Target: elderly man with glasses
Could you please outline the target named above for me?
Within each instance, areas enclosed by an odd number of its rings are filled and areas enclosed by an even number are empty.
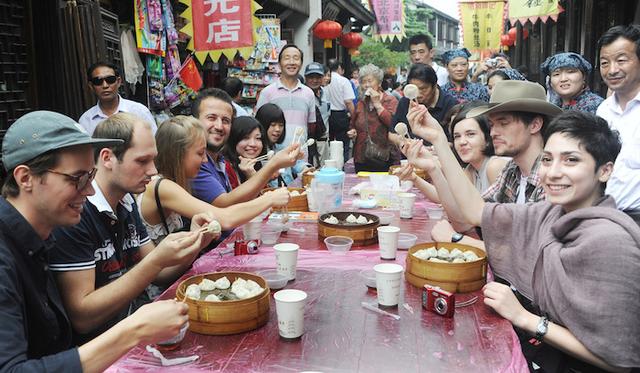
[[[148,108],[140,103],[122,98],[118,92],[122,82],[118,67],[112,63],[102,62],[96,62],[89,67],[87,71],[87,76],[89,88],[97,97],[98,103],[85,112],[79,119],[80,125],[91,135],[98,124],[112,115],[120,112],[124,112],[132,114],[148,122],[154,135],[158,127],[155,120]]]

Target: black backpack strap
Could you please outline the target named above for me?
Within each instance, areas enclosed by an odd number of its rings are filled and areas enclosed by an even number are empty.
[[[167,235],[168,235],[172,232],[170,232],[167,224],[166,219],[160,199],[159,194],[159,188],[160,182],[164,179],[161,177],[159,177],[158,180],[155,185],[154,190],[155,201],[156,203],[157,209],[161,218],[162,224],[165,230]]]

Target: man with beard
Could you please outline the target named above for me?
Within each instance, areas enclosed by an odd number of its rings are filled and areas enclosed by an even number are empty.
[[[100,334],[151,300],[144,290],[152,283],[163,285],[170,284],[187,269],[203,247],[214,237],[200,230],[201,226],[209,222],[212,218],[204,214],[196,215],[192,221],[191,232],[182,232],[169,235],[156,247],[150,240],[140,217],[133,194],[144,192],[146,185],[157,172],[153,161],[157,153],[154,138],[149,124],[131,114],[119,113],[100,123],[94,132],[94,138],[109,138],[122,139],[123,143],[96,150],[97,172],[92,186],[96,193],[87,197],[87,202],[80,206],[81,216],[80,222],[75,226],[56,229],[53,233],[57,243],[49,258],[50,268],[55,273],[65,307],[76,334],[76,343],[82,343]]]
[[[522,204],[544,200],[544,191],[538,174],[543,146],[542,131],[550,118],[561,112],[560,108],[546,101],[546,94],[543,86],[532,82],[511,80],[498,82],[495,87],[489,104],[472,109],[467,115],[468,118],[486,114],[491,124],[490,132],[496,155],[512,157],[511,161],[505,166],[494,184],[481,195],[486,202],[511,203]],[[449,222],[443,220],[434,227],[432,233],[433,239],[440,242],[460,242],[477,246],[479,241],[456,232]],[[443,198],[442,202],[451,221],[464,222],[460,210],[465,206],[459,206],[452,200]],[[447,188],[456,188],[440,182],[444,179],[439,169],[430,174],[438,192],[442,191],[444,196]],[[413,128],[420,116],[416,108],[409,113],[409,122]]]
[[[640,150],[640,133],[637,122],[640,117],[640,26],[635,25],[616,26],[608,30],[598,41],[600,74],[613,94],[601,103],[597,110],[596,114],[606,120],[612,129],[619,131],[622,142],[622,149],[615,163],[613,174],[607,184],[606,193],[614,197],[618,208],[633,218],[636,223],[640,224],[640,158],[638,154]]]
[[[122,98],[118,93],[122,80],[117,66],[111,63],[101,62],[97,62],[89,67],[87,73],[88,82],[90,89],[96,96],[98,100],[97,104],[88,110],[80,117],[79,122],[90,136],[98,124],[112,115],[121,112],[130,113],[148,122],[154,135],[157,128],[155,120],[147,107],[137,102]]]
[[[225,171],[225,164],[224,159],[220,151],[228,139],[234,115],[231,97],[225,91],[215,88],[209,88],[199,92],[198,96],[192,104],[192,115],[199,119],[207,134],[207,162],[203,163],[197,176],[192,181],[192,194],[198,198],[217,207],[225,207],[255,198],[279,169],[293,166],[302,154],[299,150],[299,144],[293,144],[284,150],[277,153],[254,175],[236,188],[232,189]]]

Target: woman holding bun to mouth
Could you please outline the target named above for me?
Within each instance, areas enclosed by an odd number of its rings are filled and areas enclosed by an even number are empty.
[[[384,92],[381,86],[384,74],[382,70],[373,64],[368,64],[360,68],[360,83],[359,87],[360,95],[363,99],[358,102],[354,115],[351,119],[350,128],[347,134],[354,142],[354,162],[356,172],[363,171],[387,171],[389,167],[399,160],[399,154],[388,139],[389,131],[392,125],[392,121],[398,102],[396,98]]]

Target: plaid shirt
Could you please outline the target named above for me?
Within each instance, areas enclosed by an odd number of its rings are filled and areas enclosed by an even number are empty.
[[[515,203],[517,200],[521,175],[520,169],[512,159],[505,167],[493,185],[492,185],[483,193],[483,197],[486,202],[511,203]],[[534,202],[541,201],[545,199],[544,189],[540,183],[540,179],[538,174],[541,161],[541,154],[536,160],[527,179],[527,183],[525,195],[525,202]]]

